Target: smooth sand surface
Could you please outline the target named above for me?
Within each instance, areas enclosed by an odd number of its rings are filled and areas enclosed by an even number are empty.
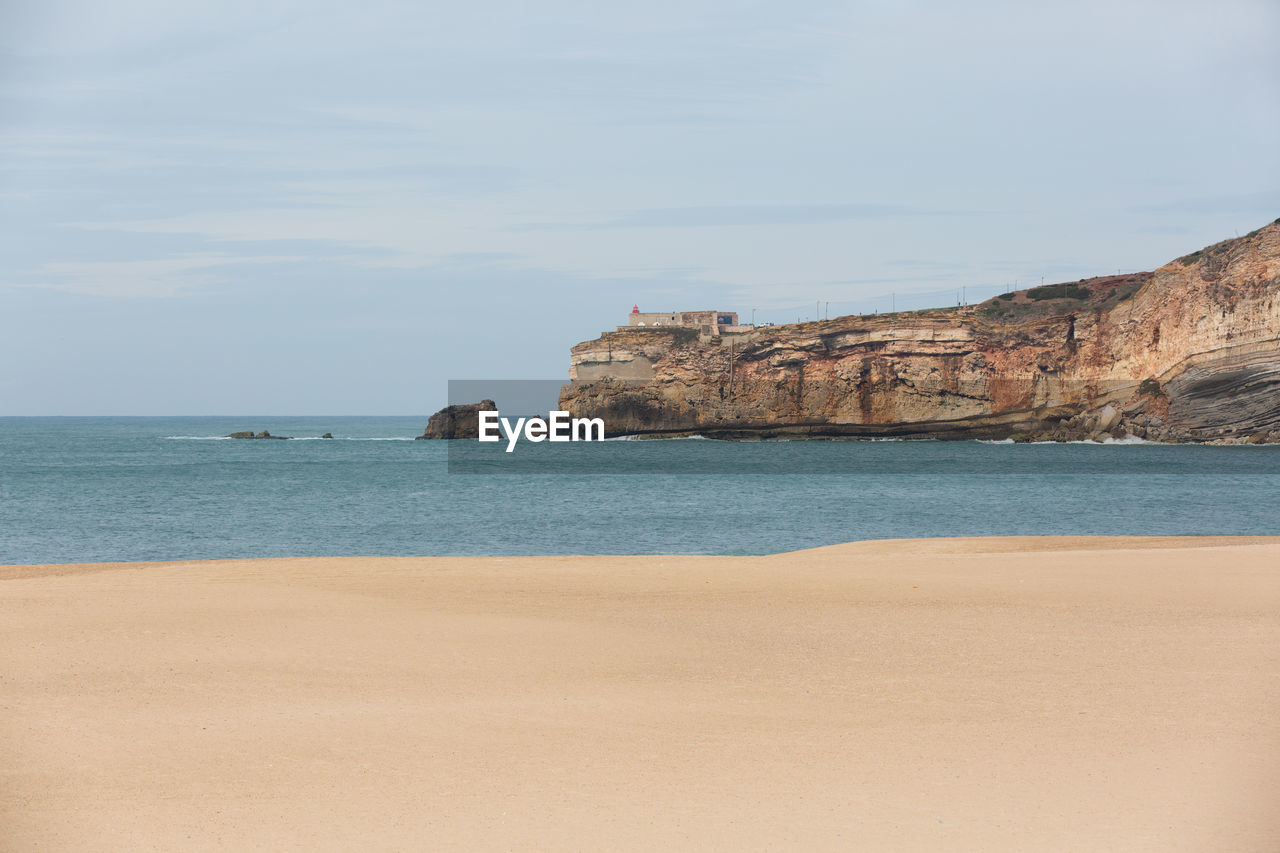
[[[986,851],[1280,851],[1280,538],[1267,539],[1030,539],[869,542],[766,557],[330,558],[0,568],[0,850],[792,849]]]

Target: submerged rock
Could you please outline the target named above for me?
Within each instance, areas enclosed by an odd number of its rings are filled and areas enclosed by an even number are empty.
[[[447,406],[431,416],[422,436],[416,436],[416,440],[467,438],[478,438],[478,412],[483,411],[493,411],[498,408],[493,400],[486,399],[474,404],[459,404]]]

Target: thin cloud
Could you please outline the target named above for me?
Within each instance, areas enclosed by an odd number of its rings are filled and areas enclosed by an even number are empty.
[[[1,287],[45,289],[90,296],[120,299],[157,298],[175,298],[206,288],[221,281],[216,269],[234,265],[275,264],[305,260],[299,256],[271,256],[255,257],[196,254],[157,259],[114,261],[67,262],[50,262],[12,280],[0,282]]]
[[[1160,203],[1136,205],[1129,208],[1131,212],[1140,214],[1197,215],[1211,214],[1224,215],[1241,214],[1271,216],[1280,215],[1280,188],[1250,193],[1217,195],[1178,199]],[[1266,223],[1258,221],[1259,226]]]
[[[718,205],[640,209],[606,221],[595,223],[530,223],[513,226],[513,230],[542,231],[641,228],[693,228],[788,225],[815,225],[857,220],[877,220],[900,217],[929,216],[963,216],[982,215],[981,211],[929,209],[883,204],[855,204],[838,204]]]

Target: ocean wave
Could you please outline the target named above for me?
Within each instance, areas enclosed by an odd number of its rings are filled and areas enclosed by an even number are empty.
[[[1099,443],[1107,445],[1137,445],[1156,444],[1159,442],[1154,442],[1132,435],[1126,435],[1120,438],[1116,438],[1109,436],[1106,437]]]
[[[1160,444],[1160,442],[1154,442],[1131,435],[1127,435],[1121,438],[1116,438],[1108,435],[1099,440],[1086,439],[1061,442],[1033,442],[1038,444],[1049,443],[1056,443],[1078,445],[1108,446],[1125,445],[1151,445]]]
[[[392,437],[345,437],[339,436],[332,438],[324,438],[317,436],[290,436],[285,438],[294,441],[415,441],[415,437],[396,436]],[[234,440],[229,436],[191,436],[172,435],[163,437],[167,440],[190,440],[194,441],[215,440]],[[257,439],[234,439],[238,440],[259,440]]]
[[[1016,442],[1012,439],[994,440],[976,440],[979,444],[1000,445],[1020,444],[1033,445],[1074,445],[1097,446],[1159,445],[1164,443],[1140,438],[1132,435],[1127,435],[1121,438],[1115,438],[1109,435],[1100,440],[1085,439],[1064,441],[1046,440]]]

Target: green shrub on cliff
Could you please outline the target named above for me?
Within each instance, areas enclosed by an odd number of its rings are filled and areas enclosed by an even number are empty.
[[[1090,290],[1077,284],[1054,284],[1032,288],[1027,291],[1028,298],[1035,301],[1066,298],[1071,299],[1088,299],[1091,294]]]

